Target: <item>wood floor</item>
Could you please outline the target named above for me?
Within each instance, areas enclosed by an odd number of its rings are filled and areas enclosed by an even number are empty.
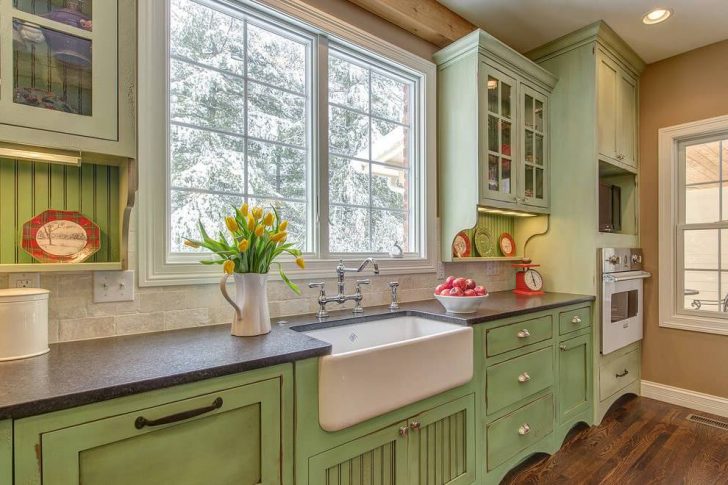
[[[728,431],[685,420],[689,414],[710,415],[650,399],[630,396],[622,399],[615,404],[598,427],[576,429],[567,437],[561,450],[553,456],[536,455],[508,474],[501,484],[601,484],[638,485],[658,484],[662,485],[683,484],[689,485],[728,484]],[[714,417],[725,422],[726,418]]]

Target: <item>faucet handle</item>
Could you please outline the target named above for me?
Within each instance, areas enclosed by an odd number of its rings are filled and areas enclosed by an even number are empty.
[[[370,279],[364,279],[360,280],[358,280],[357,279],[356,284],[358,288],[360,285],[368,285],[372,282],[371,281]]]
[[[399,306],[397,292],[399,286],[400,286],[399,282],[393,281],[395,282],[389,282],[388,285],[391,291],[391,302],[390,307],[389,305],[390,310],[394,310],[399,309]]]
[[[319,288],[323,290],[325,287],[325,282],[309,282],[308,287],[311,288]]]

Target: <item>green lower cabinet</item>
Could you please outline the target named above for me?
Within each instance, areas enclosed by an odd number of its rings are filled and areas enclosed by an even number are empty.
[[[592,392],[592,375],[591,334],[586,334],[561,342],[559,346],[558,365],[559,371],[557,404],[559,424],[562,424],[590,409]]]
[[[475,427],[474,395],[468,395],[377,431],[317,455],[309,459],[309,484],[322,485],[464,485],[475,483]]]
[[[9,420],[0,421],[0,485],[11,485],[13,480],[13,472],[12,459],[13,455],[12,442],[12,422]]]

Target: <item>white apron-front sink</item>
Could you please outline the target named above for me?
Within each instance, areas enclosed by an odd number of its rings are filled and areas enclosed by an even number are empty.
[[[307,335],[332,344],[332,354],[319,358],[319,418],[321,427],[328,432],[339,430],[469,382],[473,374],[473,331],[471,327],[416,317],[405,316],[302,332]]]

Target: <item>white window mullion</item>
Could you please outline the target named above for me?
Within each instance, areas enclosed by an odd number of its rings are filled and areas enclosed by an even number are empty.
[[[318,241],[318,254],[321,259],[329,259],[330,255],[329,244],[329,109],[328,82],[329,42],[325,36],[318,36],[317,62],[315,69],[317,78],[314,93],[317,109],[317,116],[315,116],[317,130],[316,147],[318,166],[316,167],[318,175],[314,185],[318,188],[315,198],[317,211],[316,226]]]

